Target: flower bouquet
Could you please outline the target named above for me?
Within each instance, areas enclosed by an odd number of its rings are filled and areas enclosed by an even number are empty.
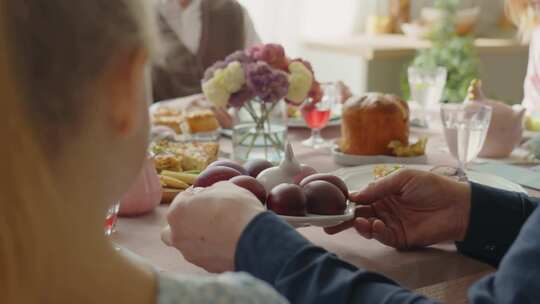
[[[238,51],[217,62],[206,70],[202,84],[202,90],[207,99],[218,107],[231,107],[235,109],[236,122],[233,131],[233,158],[241,162],[257,158],[278,162],[283,158],[287,133],[287,103],[299,105],[309,98],[316,102],[321,99],[322,95],[320,85],[315,79],[312,67],[309,63],[301,59],[291,59],[287,57],[282,46],[275,44],[268,44],[255,46],[242,51]]]

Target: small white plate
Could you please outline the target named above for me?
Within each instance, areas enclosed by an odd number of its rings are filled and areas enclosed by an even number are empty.
[[[348,206],[343,215],[328,216],[322,215],[309,214],[304,217],[292,216],[288,216],[278,215],[292,226],[296,228],[306,227],[310,226],[323,227],[330,227],[338,225],[342,223],[350,220],[354,218],[355,210],[355,204],[349,202]]]
[[[341,152],[337,146],[334,146],[332,150],[332,154],[336,163],[343,166],[355,166],[373,164],[390,164],[394,163],[407,164],[427,164],[427,157],[426,155],[415,157],[399,157],[380,155],[371,156],[357,155],[348,154]]]
[[[374,181],[373,172],[373,168],[377,165],[369,165],[357,167],[341,169],[331,173],[343,179],[346,184],[351,191],[360,190],[362,189]],[[527,193],[523,187],[504,178],[490,174],[472,171],[467,171],[467,176],[471,181],[498,189],[523,193]],[[423,165],[406,165],[407,168],[425,171],[429,171],[433,166]]]
[[[205,97],[201,94],[197,94],[195,95],[194,95],[183,97],[156,102],[151,105],[150,104],[149,111],[150,115],[153,115],[159,107],[165,106],[166,107],[177,110],[181,110],[185,109],[187,105],[191,102],[197,100],[202,99]]]

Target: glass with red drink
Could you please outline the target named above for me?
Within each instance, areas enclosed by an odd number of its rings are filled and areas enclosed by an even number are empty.
[[[324,94],[320,102],[314,103],[311,99],[306,101],[301,108],[302,115],[306,124],[311,130],[311,137],[303,142],[304,145],[315,148],[326,147],[331,146],[331,142],[326,141],[321,135],[321,131],[327,124],[331,117],[333,108],[339,105],[339,87],[334,83],[327,83],[321,85]]]
[[[120,204],[121,203],[117,202],[113,204],[112,204],[110,208],[108,210],[105,219],[105,228],[104,226],[106,236],[110,236],[115,230],[116,226],[116,223],[118,219],[118,216]]]

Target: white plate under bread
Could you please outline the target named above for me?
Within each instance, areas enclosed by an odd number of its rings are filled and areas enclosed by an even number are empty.
[[[381,155],[370,156],[362,155],[355,155],[343,153],[337,145],[332,148],[332,154],[335,162],[340,165],[345,166],[355,166],[373,164],[392,164],[396,163],[403,164],[427,164],[427,156],[425,155],[414,157],[400,157]]]

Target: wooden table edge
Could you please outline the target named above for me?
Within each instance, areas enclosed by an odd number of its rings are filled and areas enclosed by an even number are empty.
[[[429,298],[443,303],[454,304],[464,304],[468,303],[468,291],[472,285],[484,277],[492,273],[488,271],[467,276],[461,278],[432,285],[416,289],[415,292],[423,295]]]

